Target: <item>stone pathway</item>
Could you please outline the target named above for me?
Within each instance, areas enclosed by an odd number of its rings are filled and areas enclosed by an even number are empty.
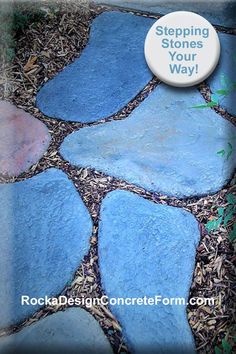
[[[219,35],[221,46],[221,58],[216,70],[207,81],[212,91],[212,100],[216,100],[219,105],[235,116],[236,114],[236,72],[235,68],[236,64],[236,36],[222,33],[219,33]]]
[[[170,0],[166,1],[162,0],[101,0],[95,0],[96,3],[101,4],[113,5],[135,9],[143,11],[147,11],[154,14],[166,14],[170,12],[177,11],[190,11],[195,12],[201,15],[214,24],[228,27],[232,27],[236,28],[235,20],[236,4],[232,1],[223,2],[213,1],[209,1],[207,7],[205,2],[201,1],[176,1]]]
[[[101,220],[99,228],[99,256],[102,281],[106,294],[111,298],[134,298],[153,297],[163,294],[166,298],[184,298],[187,303],[189,290],[191,283],[195,260],[195,253],[200,237],[197,221],[191,214],[181,209],[162,205],[157,205],[129,192],[117,190],[109,194],[102,203],[100,216]],[[128,306],[116,305],[112,307],[114,313],[117,317],[122,326],[126,340],[132,353],[146,353],[148,348],[152,349],[152,353],[195,353],[191,331],[188,325],[185,306],[168,306],[160,303],[156,306]]]
[[[69,121],[92,122],[114,114],[128,103],[151,79],[152,75],[146,64],[143,52],[143,47],[146,35],[154,20],[148,18],[135,16],[131,14],[124,14],[117,12],[102,14],[95,19],[91,27],[90,40],[80,57],[67,67],[52,80],[47,83],[39,92],[37,99],[37,105],[42,112],[49,116],[63,119]]]
[[[181,197],[201,195],[215,192],[223,187],[232,176],[236,162],[236,156],[232,155],[227,161],[216,154],[223,149],[227,149],[228,142],[232,140],[233,150],[236,146],[236,128],[209,108],[201,112],[193,106],[205,103],[196,88],[184,89],[174,89],[161,83],[140,106],[133,111],[127,119],[120,121],[114,121],[108,124],[95,126],[83,129],[68,136],[62,145],[61,150],[63,157],[75,165],[84,167],[88,166],[138,185],[148,190],[160,192],[170,196]]]
[[[36,163],[41,158],[48,147],[51,139],[48,131],[45,125],[24,111],[19,109],[7,102],[0,101],[0,174],[11,176],[16,176],[25,171],[32,165]]]
[[[89,354],[112,354],[112,350],[109,343],[95,319],[84,310],[79,308],[72,308],[62,312],[58,312],[39,321],[24,329],[18,333],[2,339],[0,342],[0,353],[26,353],[50,354],[54,353],[63,354],[67,353],[70,354]]]
[[[53,314],[24,328],[24,321],[39,311],[40,306],[20,306],[21,294],[33,297],[58,296],[71,281],[83,258],[89,256],[89,237],[99,229],[98,249],[99,277],[104,292],[110,297],[137,297],[161,295],[165,297],[182,297],[187,300],[192,279],[196,250],[200,237],[199,225],[195,218],[183,209],[154,203],[130,192],[117,190],[108,194],[96,208],[101,208],[99,224],[93,224],[89,211],[67,175],[58,169],[51,168],[30,178],[0,185],[0,196],[2,204],[0,211],[0,246],[2,253],[0,260],[0,287],[0,329],[8,329],[21,324],[20,332],[0,338],[0,351],[21,349],[29,345],[39,347],[43,344],[57,346],[64,351],[111,353],[111,347],[95,319],[84,310],[75,308]],[[71,125],[74,131],[62,143],[60,150],[66,170],[73,167],[92,168],[107,174],[110,179],[114,177],[122,179],[123,184],[131,183],[148,191],[155,191],[174,198],[195,197],[219,191],[231,178],[236,165],[234,151],[236,147],[234,125],[222,117],[234,119],[236,106],[230,102],[235,98],[235,75],[232,70],[234,53],[231,44],[235,42],[235,36],[220,33],[222,48],[222,60],[217,70],[208,81],[216,108],[197,108],[207,104],[198,88],[184,89],[173,89],[161,83],[155,88],[151,87],[145,100],[126,117],[122,116],[117,120],[112,116],[127,105],[151,80],[152,76],[144,60],[143,45],[146,34],[154,21],[148,17],[115,11],[109,11],[98,16],[92,23],[89,42],[80,56],[39,90],[36,103],[40,110],[49,117],[82,123],[82,129],[76,131],[78,125]],[[127,344],[132,353],[143,353],[147,347],[155,347],[152,353],[170,353],[174,347],[174,353],[195,353],[195,345],[186,315],[186,306],[167,306],[161,305],[155,306],[114,306],[110,310],[120,323]],[[32,116],[6,102],[0,101],[0,173],[15,177],[37,163],[49,147],[50,135],[45,125]],[[212,21],[219,20],[219,5],[211,14]]]
[[[41,306],[21,306],[21,296],[26,295],[33,297],[55,296],[60,293],[68,282],[70,282],[83,257],[89,249],[89,238],[92,232],[92,225],[90,216],[74,186],[63,172],[55,169],[51,169],[30,179],[12,184],[0,184],[0,198],[2,206],[0,216],[0,247],[1,251],[0,264],[0,285],[1,289],[0,296],[0,329],[18,323],[31,315]]]

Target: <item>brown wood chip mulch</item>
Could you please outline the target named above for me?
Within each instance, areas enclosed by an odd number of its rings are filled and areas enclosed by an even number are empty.
[[[217,300],[215,306],[192,306],[187,308],[188,319],[194,335],[198,353],[214,353],[214,345],[219,345],[224,337],[233,346],[235,333],[235,263],[236,259],[233,246],[228,239],[228,234],[232,227],[233,222],[226,227],[221,226],[217,231],[208,234],[204,226],[211,218],[217,214],[217,208],[227,206],[226,194],[230,192],[236,195],[235,176],[229,185],[219,192],[210,196],[180,200],[155,193],[151,193],[128,183],[87,168],[80,168],[72,166],[60,156],[58,149],[64,138],[73,131],[77,130],[84,126],[100,124],[110,120],[126,118],[130,113],[159,83],[155,78],[123,109],[113,116],[95,123],[86,124],[66,122],[45,117],[35,106],[35,95],[41,85],[50,79],[78,56],[86,45],[89,35],[90,24],[93,18],[103,11],[111,11],[112,8],[88,4],[88,0],[61,2],[56,1],[47,8],[47,2],[43,1],[43,7],[47,9],[45,17],[39,22],[31,25],[29,29],[25,30],[18,39],[15,59],[11,65],[6,65],[2,63],[0,69],[1,73],[0,90],[1,98],[9,101],[28,112],[32,114],[46,124],[52,136],[52,141],[48,150],[40,161],[26,172],[15,178],[0,177],[0,182],[5,183],[23,180],[43,171],[48,168],[55,167],[63,170],[73,182],[89,210],[94,222],[90,251],[85,257],[71,284],[65,288],[62,294],[75,297],[101,297],[104,293],[101,286],[97,252],[97,235],[100,204],[106,193],[115,189],[120,189],[132,191],[156,203],[167,204],[181,207],[192,212],[199,221],[201,228],[201,239],[196,256],[196,264],[190,293],[190,297],[213,297]],[[127,352],[127,348],[122,337],[121,327],[107,306],[95,306],[89,310],[100,323],[112,346],[115,353]],[[52,313],[63,309],[63,307],[47,307],[37,312],[34,316],[23,323],[0,332],[0,336],[17,331],[33,322]],[[236,124],[236,119],[219,107],[215,108],[218,114]],[[206,84],[201,84],[199,89],[204,98],[209,101],[210,91]],[[233,33],[230,29],[220,28],[221,31]],[[135,11],[136,15],[150,15]]]

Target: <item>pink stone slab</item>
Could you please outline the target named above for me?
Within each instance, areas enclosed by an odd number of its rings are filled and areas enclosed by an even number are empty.
[[[44,124],[23,110],[16,107],[8,102],[0,100],[0,174],[11,176],[16,176],[25,171],[32,165],[36,163],[43,155],[46,151],[49,145],[51,138],[47,128]]]

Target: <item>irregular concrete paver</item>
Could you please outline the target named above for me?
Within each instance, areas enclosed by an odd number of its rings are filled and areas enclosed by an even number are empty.
[[[80,308],[70,308],[63,312],[58,312],[47,317],[23,329],[17,333],[7,337],[0,338],[0,353],[30,353],[34,352],[38,353],[49,354],[55,353],[62,354],[68,353],[69,354],[86,354],[90,353],[99,354],[112,354],[113,352],[109,343],[98,323],[88,312]]]
[[[230,114],[236,115],[236,72],[235,68],[236,64],[236,36],[222,33],[219,33],[219,35],[221,46],[221,54],[219,63],[216,69],[211,76],[207,81],[213,94],[217,96],[216,98],[221,106],[227,110]],[[217,91],[221,93],[222,90],[222,94],[217,94]]]
[[[162,205],[158,205],[144,199],[130,192],[117,190],[107,195],[102,204],[99,228],[99,258],[102,284],[109,298],[137,298],[161,296],[165,298],[182,298],[187,302],[194,268],[196,248],[200,238],[197,221],[191,214],[182,209]],[[158,305],[117,305],[111,306],[111,310],[120,322],[122,326],[124,334],[132,353],[195,353],[193,340],[190,328],[188,324],[185,305],[165,305],[160,302]]]
[[[177,88],[172,88],[162,84],[158,86],[142,104],[132,112],[127,119],[82,129],[68,136],[62,145],[61,150],[62,155],[73,164],[93,168],[150,190],[160,192],[171,196],[182,197],[207,194],[218,191],[231,178],[236,164],[236,155],[232,153],[229,159],[216,154],[223,149],[227,150],[229,141],[236,149],[236,128],[209,108],[202,109],[192,108],[192,106],[205,103],[196,88],[181,89]]]
[[[1,289],[0,296],[0,328],[14,324],[33,314],[40,306],[27,305],[21,306],[21,296],[26,295],[37,298],[47,296],[57,295],[72,278],[83,257],[87,252],[89,247],[89,240],[92,230],[92,224],[90,216],[77,191],[64,173],[55,169],[51,169],[30,179],[12,184],[0,185],[0,198],[1,202],[0,217],[0,247],[1,251],[0,264],[0,285]]]
[[[49,145],[51,139],[47,127],[40,121],[21,109],[16,108],[16,107],[8,102],[0,100],[0,174],[11,176],[16,176],[25,171],[42,157]]]
[[[80,57],[67,67],[53,79],[44,85],[37,95],[37,105],[42,112],[49,116],[63,119],[69,121],[92,122],[108,116],[115,113],[128,103],[148,82],[152,77],[145,60],[143,47],[146,35],[148,31],[154,22],[154,20],[148,18],[117,12],[108,12],[100,15],[94,20],[91,27],[90,40]]]
[[[209,1],[207,4],[203,1],[171,1],[149,0],[95,0],[96,3],[120,6],[138,10],[147,11],[153,13],[162,14],[166,14],[175,11],[191,11],[203,16],[209,21],[215,24],[232,27],[236,28],[235,18],[236,6],[234,1],[229,1],[225,2],[221,1]]]

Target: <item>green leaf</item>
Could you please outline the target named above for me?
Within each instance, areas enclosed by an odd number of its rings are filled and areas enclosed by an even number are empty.
[[[212,94],[211,97],[211,102],[214,102],[218,104],[219,102],[219,98],[217,94]]]
[[[233,151],[233,147],[231,143],[229,141],[228,144],[228,152],[226,157],[227,161],[231,155]]]
[[[206,227],[207,231],[210,232],[216,230],[217,230],[220,225],[222,221],[223,217],[222,216],[218,219],[216,219],[216,218],[207,222]]]
[[[230,233],[229,235],[229,239],[232,243],[233,242],[236,240],[236,222],[233,227],[233,229]]]
[[[214,101],[209,101],[211,102],[207,102],[206,104],[197,105],[190,107],[193,108],[199,108],[197,109],[201,108],[199,109],[203,108],[214,107],[218,105],[218,103]]]
[[[223,156],[225,155],[225,150],[224,149],[219,151],[218,150],[217,154]]]
[[[232,346],[224,339],[222,339],[222,346],[225,354],[230,354],[232,351]]]
[[[217,154],[223,156],[221,157],[225,156],[225,153],[226,155],[226,160],[228,160],[232,154],[233,152],[233,146],[230,141],[229,143],[228,141],[227,148],[227,154],[226,154],[226,150],[223,149],[217,152]]]
[[[233,218],[234,212],[233,207],[231,206],[227,208],[225,212],[224,223],[223,223],[225,227],[226,227],[229,221]]]
[[[230,157],[232,153],[231,149],[230,152],[229,150],[226,156],[226,160],[228,160]]]
[[[223,207],[217,209],[219,215],[222,216],[223,216],[225,208]]]
[[[207,105],[205,104],[201,104],[203,105],[197,105],[190,107],[193,108],[198,108],[196,109],[203,108],[207,108]]]
[[[215,354],[222,354],[222,352],[220,348],[216,346],[215,346],[214,350]]]
[[[207,103],[207,107],[213,107],[218,105],[218,102],[212,101],[211,101]]]
[[[216,91],[216,94],[224,96],[227,96],[229,94],[229,90],[225,89],[220,89]]]
[[[226,196],[226,199],[229,204],[235,205],[236,203],[236,198],[232,193],[228,193]]]

